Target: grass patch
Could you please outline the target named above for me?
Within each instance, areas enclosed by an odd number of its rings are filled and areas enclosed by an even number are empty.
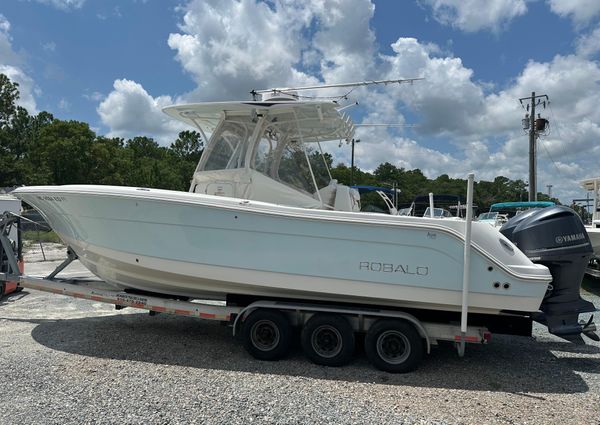
[[[34,230],[22,232],[22,238],[24,242],[44,242],[59,243],[63,243],[58,236],[54,231],[37,231]]]

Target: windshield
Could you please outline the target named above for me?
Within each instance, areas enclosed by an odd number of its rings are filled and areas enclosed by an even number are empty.
[[[433,216],[438,218],[445,217],[452,217],[451,213],[448,211],[444,209],[440,208],[434,208],[433,211]],[[423,216],[424,217],[430,217],[430,207],[427,207]]]
[[[321,153],[317,142],[303,143],[296,116],[291,112],[283,111],[274,116],[267,116],[263,121],[251,116],[242,116],[228,117],[212,136],[199,170],[206,171],[249,168],[257,171],[272,179],[313,196],[319,188],[326,187],[330,181],[328,167],[331,162],[331,156],[327,157],[327,164]],[[260,135],[256,143],[252,137],[257,125],[261,125]],[[245,163],[248,155],[249,163]]]
[[[316,190],[311,174],[312,169],[318,188],[325,187],[329,182],[329,174],[320,152],[313,148],[314,143],[304,144],[298,140],[289,138],[290,133],[289,129],[290,123],[281,119],[268,125],[263,132],[261,137],[257,144],[249,167],[275,180],[312,195]]]
[[[212,138],[203,169],[206,170],[218,170],[238,168],[243,168],[248,143],[248,139],[251,135],[255,124],[251,121],[249,117],[238,117],[234,120],[226,120],[216,134]]]
[[[478,220],[496,220],[498,213],[496,212],[486,212],[488,213],[483,213],[479,215]]]

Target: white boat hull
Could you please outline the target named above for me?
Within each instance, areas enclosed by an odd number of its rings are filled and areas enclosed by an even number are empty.
[[[586,226],[586,230],[590,239],[591,244],[594,251],[594,254],[596,257],[600,257],[600,227],[596,227]]]
[[[449,310],[460,310],[463,271],[464,221],[303,209],[236,199],[161,190],[100,186],[46,186],[17,189],[14,194],[40,211],[59,235],[75,252],[85,266],[102,279],[116,286],[197,298],[222,298],[228,294],[238,294]],[[501,310],[537,311],[552,277],[546,267],[534,264],[495,229],[485,223],[473,223],[473,241],[469,301],[470,311],[497,313]]]

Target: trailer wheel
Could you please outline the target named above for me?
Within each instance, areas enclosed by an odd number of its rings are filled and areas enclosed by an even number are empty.
[[[285,356],[290,349],[292,337],[292,327],[287,317],[281,312],[272,310],[260,309],[250,314],[245,320],[242,331],[242,338],[245,349],[255,358],[261,360],[276,360]]]
[[[401,320],[379,319],[368,331],[365,338],[365,352],[371,363],[377,368],[383,371],[394,373],[403,373],[412,371],[416,369],[421,361],[423,356],[423,344],[420,335],[412,325],[405,321]]]
[[[355,345],[354,333],[352,327],[345,318],[339,315],[327,314],[315,314],[308,321],[302,330],[301,341],[303,350],[306,356],[312,361],[317,364],[328,366],[341,366],[349,363],[353,356]]]
[[[4,295],[5,291],[5,282],[1,281],[3,282],[0,282],[0,299],[2,299]]]

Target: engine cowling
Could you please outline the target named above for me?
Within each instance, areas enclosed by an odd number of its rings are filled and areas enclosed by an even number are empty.
[[[555,206],[542,209],[533,209],[512,218],[499,230],[534,262],[547,266],[554,278],[540,307],[541,313],[535,316],[534,320],[545,324],[551,333],[569,339],[577,338],[581,332],[594,339],[598,337],[594,334],[595,326],[591,323],[579,323],[579,314],[596,311],[595,305],[581,298],[580,289],[586,267],[593,253],[590,241],[582,221],[575,211],[565,206]]]

